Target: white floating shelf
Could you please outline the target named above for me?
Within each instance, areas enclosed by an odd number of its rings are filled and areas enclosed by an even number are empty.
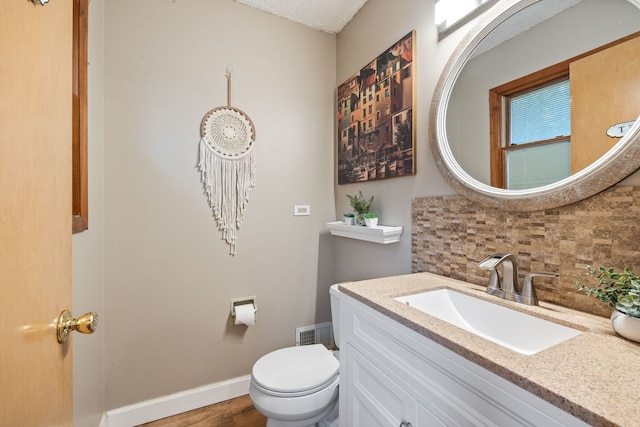
[[[374,227],[368,227],[353,225],[348,225],[340,221],[335,222],[330,222],[326,224],[332,235],[383,244],[395,243],[399,241],[403,230],[403,226],[385,226],[381,225]]]

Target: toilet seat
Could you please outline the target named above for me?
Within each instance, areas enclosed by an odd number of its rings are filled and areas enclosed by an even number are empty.
[[[293,397],[304,396],[315,393],[329,386],[336,380],[339,370],[339,362],[328,349],[321,344],[284,348],[272,352],[260,358],[254,365],[252,371],[252,379],[254,384],[265,393],[280,397]]]

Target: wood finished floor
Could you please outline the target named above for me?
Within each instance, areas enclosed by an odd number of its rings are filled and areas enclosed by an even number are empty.
[[[266,427],[266,418],[253,407],[250,397],[247,395],[216,404],[141,425],[145,427],[185,427],[189,426],[216,427]]]

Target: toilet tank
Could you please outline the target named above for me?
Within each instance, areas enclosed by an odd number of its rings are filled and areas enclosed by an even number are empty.
[[[337,347],[340,343],[340,298],[342,294],[340,290],[338,289],[339,285],[335,284],[330,287],[330,304],[331,308],[332,324],[334,336],[334,341]]]

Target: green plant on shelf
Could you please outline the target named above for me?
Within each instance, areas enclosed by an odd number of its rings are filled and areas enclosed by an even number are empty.
[[[348,225],[355,225],[355,215],[352,213],[344,213],[343,215],[345,219],[344,222]]]
[[[356,217],[359,224],[363,226],[364,220],[364,215],[369,213],[374,200],[373,196],[367,199],[360,190],[357,195],[347,195],[351,205],[357,215]]]

